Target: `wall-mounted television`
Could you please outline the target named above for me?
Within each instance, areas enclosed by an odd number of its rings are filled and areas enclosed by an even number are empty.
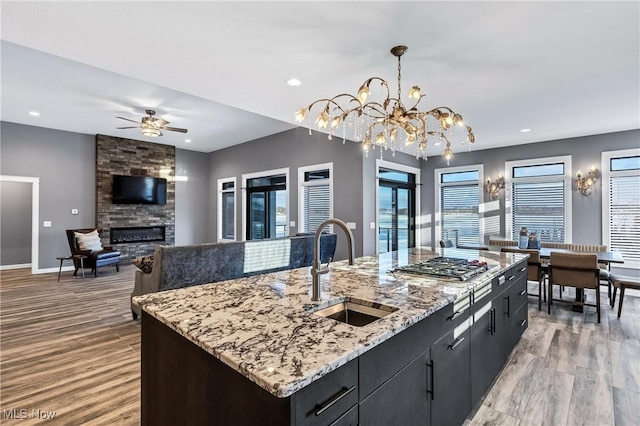
[[[166,179],[146,176],[133,176],[113,175],[112,200],[112,204],[145,204],[166,205],[166,195],[167,183]]]

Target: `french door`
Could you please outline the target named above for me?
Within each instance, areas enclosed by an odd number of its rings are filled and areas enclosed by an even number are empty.
[[[414,174],[379,167],[378,200],[378,252],[381,253],[403,249],[415,246],[415,224],[416,198],[415,193],[416,186]]]
[[[278,175],[261,178],[249,179],[247,182],[247,217],[246,240],[256,240],[270,238],[282,237],[286,236],[286,179],[284,175]]]

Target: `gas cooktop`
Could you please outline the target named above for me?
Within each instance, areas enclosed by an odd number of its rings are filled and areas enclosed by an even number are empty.
[[[398,272],[416,275],[422,275],[443,277],[450,278],[457,278],[463,282],[478,274],[481,274],[489,269],[487,263],[477,260],[470,260],[458,258],[446,257],[438,257],[422,262],[395,268],[389,272]]]

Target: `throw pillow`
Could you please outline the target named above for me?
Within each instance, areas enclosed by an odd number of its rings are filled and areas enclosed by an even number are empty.
[[[143,272],[146,273],[151,273],[152,271],[154,256],[152,255],[148,256],[135,258],[131,262]]]
[[[74,232],[78,245],[79,250],[91,250],[92,252],[99,251],[103,249],[99,235],[97,229],[88,233],[80,233]]]

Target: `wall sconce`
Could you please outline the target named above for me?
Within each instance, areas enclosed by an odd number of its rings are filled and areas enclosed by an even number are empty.
[[[577,172],[575,182],[575,188],[585,196],[591,195],[592,187],[597,180],[598,174],[597,168],[593,167],[588,171],[587,176],[583,176],[581,169]]]
[[[499,196],[499,191],[505,188],[505,181],[503,176],[499,174],[499,176],[496,180],[492,182],[490,177],[488,177],[485,186],[485,192],[490,194],[492,200],[497,200]]]

